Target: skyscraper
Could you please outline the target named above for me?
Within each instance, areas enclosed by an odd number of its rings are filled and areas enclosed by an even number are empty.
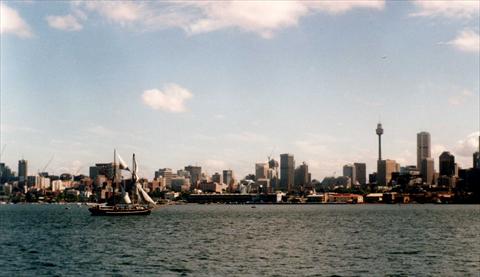
[[[300,166],[295,169],[295,179],[294,177],[295,186],[297,189],[301,187],[304,187],[309,184],[309,177],[308,166],[304,161]]]
[[[20,183],[24,183],[27,181],[28,173],[28,161],[23,159],[18,161],[18,173],[19,181]]]
[[[162,177],[165,179],[165,183],[166,187],[170,188],[171,187],[171,183],[173,176],[173,174],[172,169],[168,168],[162,168],[164,169],[159,169],[159,170],[155,172],[155,178]]]
[[[256,163],[255,166],[255,176],[256,180],[263,179],[267,179],[268,175],[268,163],[264,162],[266,163]]]
[[[478,143],[479,143],[478,147],[478,151],[473,154],[473,168],[475,168],[480,169],[480,135],[479,138]]]
[[[222,180],[222,175],[218,173],[214,173],[216,174],[213,174],[211,180],[212,178],[212,182],[215,182],[220,184],[223,183]]]
[[[283,190],[288,190],[286,191],[291,192],[293,191],[294,179],[294,175],[295,165],[294,156],[290,154],[281,154],[280,157],[280,189]]]
[[[388,160],[382,160],[378,161],[377,183],[377,184],[381,186],[385,186],[388,185],[392,177],[392,173],[397,171],[398,170],[398,166],[395,160],[391,160],[387,159]]]
[[[433,183],[435,173],[434,168],[434,159],[430,158],[423,158],[421,164],[421,173],[423,181],[428,185],[432,185]]]
[[[480,169],[480,151],[478,151],[473,154],[473,168],[475,168]]]
[[[349,164],[343,166],[343,176],[348,177],[350,178],[350,182],[349,187],[350,187],[356,183],[356,175],[355,168],[353,165]]]
[[[366,164],[364,163],[354,163],[356,180],[359,184],[363,185],[366,184]]]
[[[440,176],[454,176],[455,174],[455,158],[450,152],[446,151],[439,156],[439,160]]]
[[[417,169],[422,172],[422,160],[426,158],[430,158],[431,156],[431,141],[430,134],[427,132],[421,132],[417,134]]]
[[[200,166],[194,166],[190,165],[185,167],[185,170],[189,172],[190,173],[191,181],[191,185],[195,188],[197,184],[200,180],[202,175],[202,170]]]
[[[223,182],[227,185],[231,185],[233,181],[233,171],[231,170],[223,170]]]

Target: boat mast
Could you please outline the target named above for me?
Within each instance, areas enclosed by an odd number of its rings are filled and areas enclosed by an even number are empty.
[[[116,149],[114,149],[114,155],[113,172],[113,182],[112,186],[113,196],[113,205],[115,205],[115,195],[116,179]]]

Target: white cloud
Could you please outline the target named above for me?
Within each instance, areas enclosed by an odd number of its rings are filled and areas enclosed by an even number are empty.
[[[464,90],[459,93],[459,94],[449,97],[448,100],[449,104],[453,106],[459,106],[463,104],[468,101],[468,99],[472,97],[473,95],[473,93],[469,90]]]
[[[145,104],[150,107],[156,110],[164,110],[164,111],[177,113],[186,111],[185,102],[194,96],[192,93],[186,89],[176,84],[167,84],[162,91],[157,89],[152,89],[144,91],[142,95],[142,99]]]
[[[447,43],[452,45],[457,49],[461,51],[468,52],[476,53],[480,53],[480,38],[479,34],[471,30],[466,29],[461,31],[457,34],[456,38],[451,41]]]
[[[17,36],[21,38],[29,38],[34,36],[29,25],[22,19],[17,11],[9,7],[2,2],[0,4],[0,34],[12,34]]]
[[[99,125],[95,126],[93,126],[87,129],[86,131],[91,134],[97,136],[111,136],[115,135],[115,132],[103,126]]]
[[[250,132],[244,131],[245,132],[227,134],[226,137],[227,139],[236,140],[244,142],[265,142],[269,139],[267,137],[261,134],[257,133]]]
[[[106,18],[111,22],[124,26],[137,27],[143,29],[154,29],[174,27],[181,28],[187,33],[192,35],[230,28],[235,28],[243,31],[255,33],[264,38],[271,38],[278,30],[289,27],[296,26],[302,17],[321,12],[334,15],[341,14],[356,8],[366,8],[378,10],[383,9],[385,4],[384,0],[374,0],[364,1],[359,0],[355,1],[273,1],[228,1],[210,2],[206,1],[196,2],[192,1],[152,2],[136,2],[130,1],[114,2],[80,2],[75,5],[91,12],[95,12]]]
[[[453,1],[449,0],[437,0],[433,1],[419,0],[412,1],[417,9],[418,10],[410,15],[412,16],[435,17],[460,18],[465,18],[469,19],[479,14],[480,4],[479,0],[467,0],[461,1],[457,0]]]
[[[75,3],[78,5],[83,5],[87,10],[91,11],[95,11],[109,20],[116,23],[123,25],[140,20],[148,20],[144,17],[149,9],[146,7],[146,3],[129,1],[117,1],[113,2],[107,1],[86,1]]]
[[[455,154],[465,157],[472,157],[473,153],[477,151],[478,151],[479,144],[479,140],[480,132],[474,132],[470,134],[466,137],[467,138],[458,141],[456,146],[455,149]]]
[[[77,18],[70,14],[69,15],[61,16],[47,16],[46,19],[50,27],[66,31],[78,31],[82,29],[84,27],[78,22]]]

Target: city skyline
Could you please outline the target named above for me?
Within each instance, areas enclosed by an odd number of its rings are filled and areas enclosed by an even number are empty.
[[[108,4],[16,2],[2,1],[0,142],[3,152],[1,159],[14,168],[21,157],[29,161],[30,173],[42,169],[54,154],[51,171],[88,173],[88,167],[96,162],[110,162],[114,146],[125,156],[136,153],[140,164],[140,173],[150,179],[158,168],[180,169],[189,164],[198,164],[211,174],[231,168],[240,176],[254,172],[255,163],[266,161],[268,156],[278,157],[283,153],[293,153],[297,164],[305,161],[313,177],[320,180],[333,174],[340,175],[343,166],[357,162],[366,163],[367,174],[377,169],[377,138],[374,128],[380,120],[385,131],[382,137],[382,159],[391,159],[403,165],[417,165],[416,134],[425,130],[431,137],[431,154],[438,172],[438,157],[444,151],[451,151],[460,167],[471,167],[472,155],[478,147],[479,125],[479,25],[478,2],[472,1],[437,9],[426,2],[348,2],[341,9],[337,6],[307,4],[293,1],[284,5],[263,3],[234,7],[226,3],[215,8],[194,4],[181,7],[171,3],[164,5],[127,2],[109,8]],[[275,17],[266,20],[242,17],[242,11],[257,12],[267,8]],[[166,23],[165,11],[169,7],[178,13]],[[219,18],[217,14],[229,10],[229,19]],[[145,22],[147,7],[149,16],[157,21]]]

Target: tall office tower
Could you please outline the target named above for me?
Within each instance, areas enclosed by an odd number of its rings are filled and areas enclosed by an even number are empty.
[[[479,138],[478,142],[479,144],[478,151],[473,154],[473,168],[475,168],[480,169],[480,135]]]
[[[417,169],[422,172],[422,160],[426,158],[430,158],[431,156],[431,141],[430,134],[427,132],[421,132],[417,134]]]
[[[291,192],[293,191],[294,179],[294,175],[295,165],[294,156],[291,154],[281,154],[280,157],[280,189],[285,191]]]
[[[255,178],[256,180],[263,179],[267,179],[268,175],[268,163],[264,162],[266,163],[256,163],[255,166]]]
[[[364,163],[354,163],[356,180],[359,184],[363,185],[367,183],[366,178],[366,164]]]
[[[217,183],[222,184],[222,175],[218,173],[214,173],[216,174],[213,174],[211,180],[212,178],[212,182],[216,182]]]
[[[455,158],[450,152],[446,151],[439,156],[439,160],[440,176],[454,176],[455,174]]]
[[[300,166],[295,169],[295,176],[294,181],[295,187],[304,187],[309,184],[309,177],[308,166],[304,161]]]
[[[392,177],[392,173],[398,171],[399,167],[395,160],[391,160],[387,159],[388,160],[382,160],[378,161],[377,183],[377,184],[381,186],[385,186],[388,185]]]
[[[434,159],[432,158],[424,158],[421,163],[421,173],[423,181],[428,185],[432,185],[434,180],[435,171],[434,170]]]
[[[353,165],[349,164],[343,166],[343,176],[348,177],[350,178],[350,182],[348,187],[350,187],[356,183],[356,175],[355,168]]]
[[[18,172],[19,182],[22,183],[26,183],[28,175],[28,161],[23,159],[18,161]]]
[[[191,185],[194,187],[196,187],[197,183],[201,180],[202,172],[202,170],[200,166],[194,166],[190,165],[185,167],[185,170],[189,172],[190,174],[191,181]]]
[[[381,123],[378,123],[377,125],[376,132],[377,136],[378,134],[378,161],[380,161],[382,160],[381,149],[381,136],[383,135],[384,131]]]
[[[480,151],[478,151],[473,154],[473,168],[475,168],[480,169]]]
[[[223,170],[223,182],[227,185],[231,185],[233,181],[233,171],[231,170]]]
[[[155,178],[163,177],[164,178],[166,187],[169,188],[171,187],[172,177],[173,179],[173,173],[172,169],[168,168],[162,168],[164,169],[159,169],[159,170],[155,172]]]
[[[270,181],[270,186],[272,191],[274,191],[278,189],[279,183],[279,163],[273,159],[269,159],[268,164],[269,168],[268,171],[268,175],[267,177]]]

